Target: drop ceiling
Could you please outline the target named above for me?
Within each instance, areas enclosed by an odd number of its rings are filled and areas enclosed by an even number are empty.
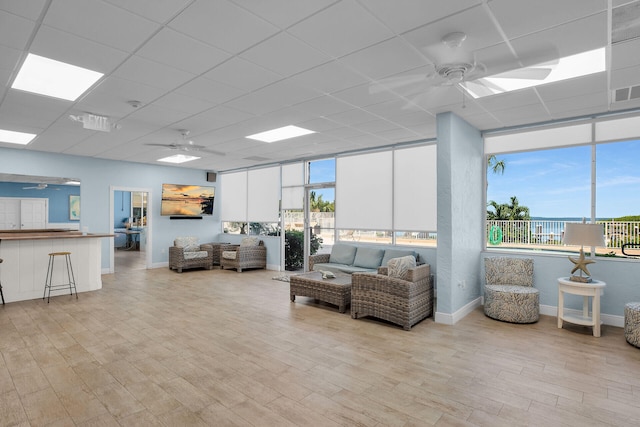
[[[315,158],[355,150],[388,146],[436,137],[435,114],[451,110],[482,131],[639,108],[640,98],[616,101],[615,90],[640,85],[640,39],[631,37],[612,43],[612,15],[625,27],[614,34],[638,34],[626,27],[639,25],[633,15],[638,2],[615,0],[446,0],[340,0],[166,0],[31,0],[0,2],[0,107],[0,129],[37,133],[37,138],[25,147],[0,142],[5,147],[152,164],[173,152],[149,143],[173,144],[180,140],[180,129],[187,129],[193,142],[225,155],[198,151],[201,159],[178,166],[220,171],[293,160]],[[607,47],[607,71],[592,75],[478,99],[466,98],[457,86],[432,87],[426,77],[438,61],[427,49],[453,30],[466,33],[464,47],[491,72],[507,64],[523,63],[533,52],[563,57],[601,47]],[[28,52],[102,72],[105,76],[76,101],[65,101],[11,89],[11,84]],[[314,134],[269,144],[251,140],[245,136],[292,124],[312,130]],[[120,128],[108,132],[90,131],[68,118],[86,113],[107,116]],[[387,84],[405,79],[405,84]]]

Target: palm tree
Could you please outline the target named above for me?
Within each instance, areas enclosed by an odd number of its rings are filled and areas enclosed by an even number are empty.
[[[505,171],[506,164],[504,160],[498,160],[498,159],[495,155],[491,155],[487,157],[487,164],[488,168],[491,168],[494,174],[504,174],[504,169]]]

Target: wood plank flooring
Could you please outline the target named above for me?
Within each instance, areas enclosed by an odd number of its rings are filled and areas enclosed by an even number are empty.
[[[279,273],[271,271],[189,270],[181,274],[164,269],[126,271],[103,277],[103,290],[80,294],[78,300],[67,295],[52,297],[50,304],[37,300],[8,304],[0,309],[0,425],[5,426],[199,426],[513,426],[517,425],[558,426],[640,425],[640,350],[625,343],[622,329],[603,325],[601,338],[594,338],[589,328],[569,326],[557,330],[555,318],[543,316],[536,325],[514,325],[490,320],[477,310],[454,326],[438,325],[428,318],[407,332],[396,326],[367,318],[355,320],[331,306],[300,296],[290,303],[288,283],[270,279]]]

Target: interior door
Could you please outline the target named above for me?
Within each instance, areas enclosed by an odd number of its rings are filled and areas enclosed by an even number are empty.
[[[47,208],[45,199],[20,199],[20,213],[21,229],[46,229],[46,212]]]
[[[0,230],[9,230],[20,229],[20,200],[16,198],[0,198]]]

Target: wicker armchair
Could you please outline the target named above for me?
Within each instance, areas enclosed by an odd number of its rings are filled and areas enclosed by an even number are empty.
[[[485,258],[485,271],[484,310],[485,315],[493,319],[513,323],[533,323],[539,321],[539,290],[533,287],[533,260],[529,259],[502,257]]]
[[[242,272],[243,269],[258,268],[266,268],[266,248],[262,240],[256,241],[249,241],[253,238],[245,238],[240,245],[222,245],[220,249],[221,253],[220,264],[222,269],[228,268],[237,270],[237,272]]]
[[[365,316],[371,316],[400,325],[407,331],[417,323],[433,314],[433,277],[430,273],[430,266],[425,263],[407,271],[406,280],[388,276],[388,267],[378,267],[378,274],[364,273],[352,273],[351,314],[354,319]]]
[[[197,237],[179,237],[174,240],[174,246],[169,247],[169,268],[177,270],[178,273],[181,273],[183,269],[202,267],[208,269],[212,269],[213,257],[213,246],[206,244],[199,245]]]

